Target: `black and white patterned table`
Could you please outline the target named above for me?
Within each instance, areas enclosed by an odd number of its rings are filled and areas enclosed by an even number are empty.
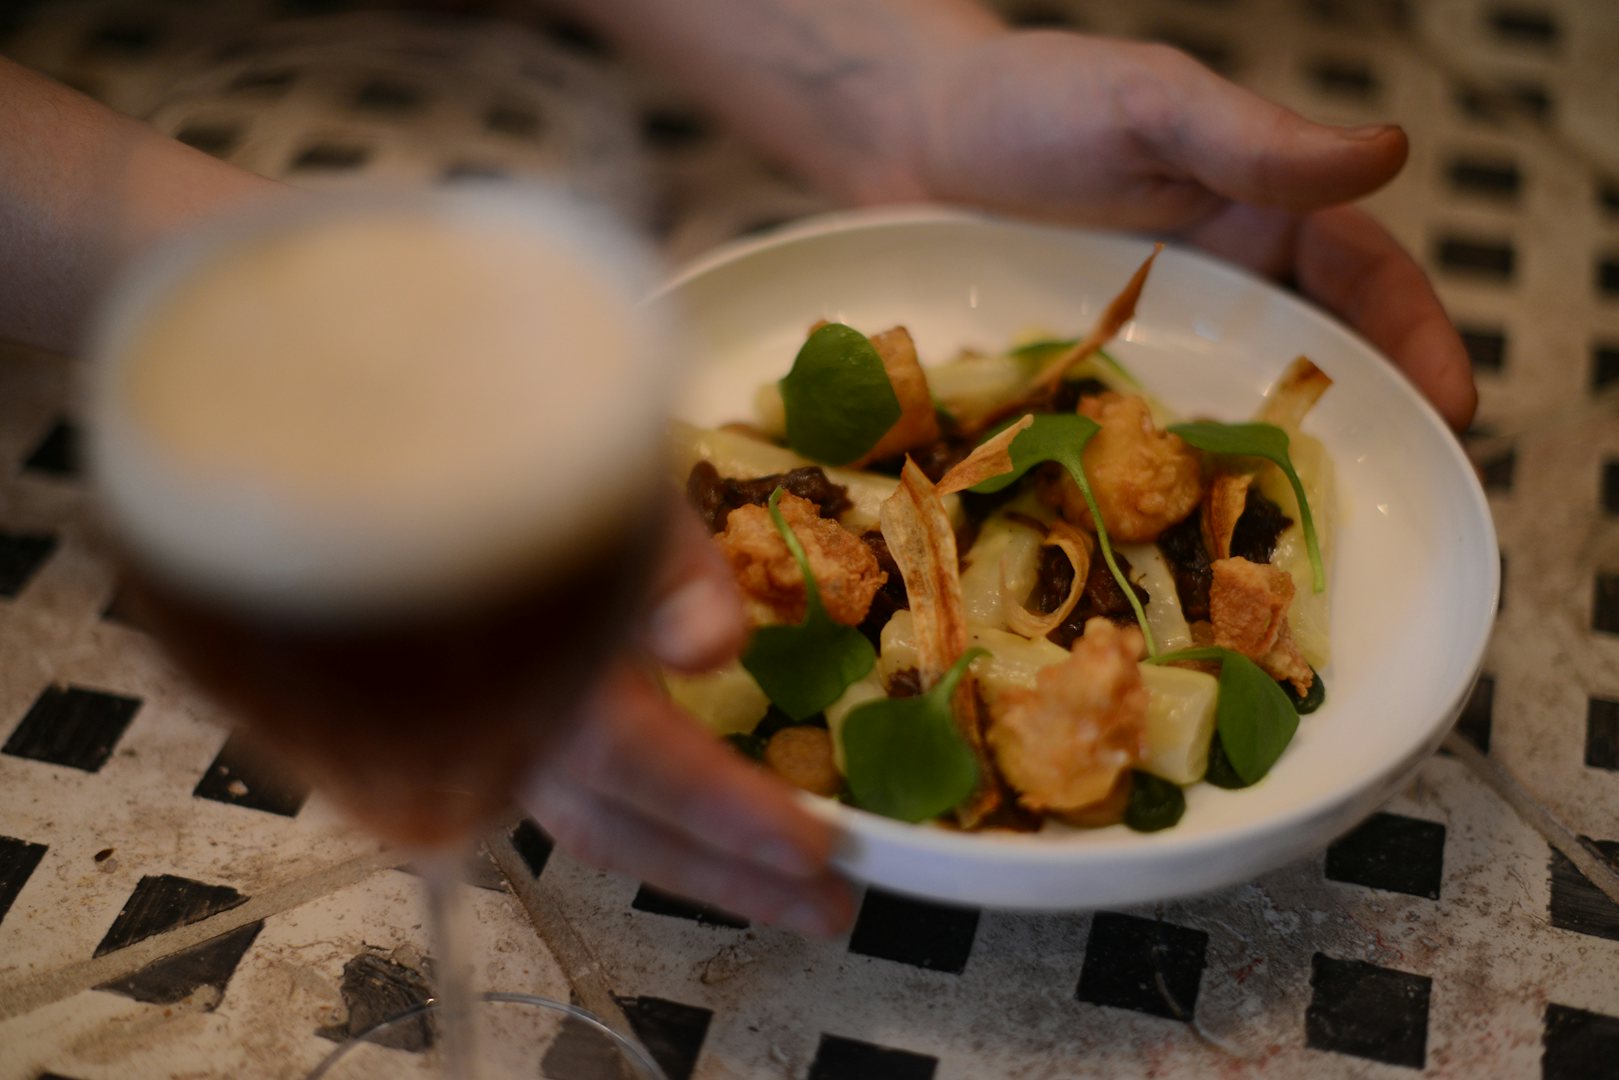
[[[1015,21],[1168,39],[1234,78],[1323,120],[1402,122],[1414,141],[1407,173],[1371,204],[1430,268],[1475,358],[1484,406],[1469,443],[1485,479],[1505,552],[1506,596],[1482,680],[1451,742],[1388,807],[1320,855],[1211,897],[1124,911],[1039,916],[944,908],[869,890],[847,940],[814,944],[591,871],[558,855],[530,822],[489,839],[490,862],[465,888],[477,920],[478,982],[617,1007],[674,1078],[782,1077],[847,1080],[1109,1077],[1539,1077],[1556,1080],[1619,1076],[1619,246],[1619,8],[1602,0],[1005,0]],[[0,1078],[300,1077],[344,1034],[429,994],[418,881],[297,784],[266,772],[184,686],[130,617],[90,535],[75,450],[74,361],[0,346]],[[375,20],[362,4],[306,0],[218,5],[104,0],[0,6],[0,49],[222,157],[314,187],[380,175],[410,181],[559,169],[657,234],[674,259],[825,207],[580,29],[515,2],[440,4],[477,16]],[[406,1031],[400,1053],[419,1051],[428,1032]]]

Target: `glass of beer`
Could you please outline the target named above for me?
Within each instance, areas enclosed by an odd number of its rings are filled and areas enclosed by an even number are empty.
[[[666,314],[648,303],[652,261],[617,225],[552,192],[506,185],[364,199],[299,196],[202,229],[147,259],[114,293],[93,340],[89,406],[94,487],[127,584],[149,625],[184,669],[258,739],[379,836],[436,865],[507,811],[517,784],[565,722],[638,611],[661,534],[660,450],[678,343]],[[428,875],[435,911],[448,905],[454,873]],[[437,972],[455,971],[441,933]],[[440,1019],[453,1019],[456,994],[447,992]]]

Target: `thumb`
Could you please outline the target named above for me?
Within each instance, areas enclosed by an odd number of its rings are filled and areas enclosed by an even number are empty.
[[[1160,75],[1165,90],[1179,99],[1175,107],[1147,109],[1140,135],[1166,166],[1230,201],[1294,211],[1305,211],[1356,200],[1390,181],[1404,165],[1409,150],[1405,132],[1395,125],[1340,127],[1316,123],[1224,79],[1181,54],[1170,54]]]

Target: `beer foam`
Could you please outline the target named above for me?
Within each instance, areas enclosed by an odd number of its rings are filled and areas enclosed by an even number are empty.
[[[572,555],[651,499],[671,372],[680,359],[665,315],[642,300],[652,280],[647,257],[615,227],[550,192],[489,188],[359,202],[301,202],[213,229],[153,257],[130,277],[102,320],[93,350],[91,462],[105,513],[133,559],[180,583],[267,609],[347,615],[450,598]]]

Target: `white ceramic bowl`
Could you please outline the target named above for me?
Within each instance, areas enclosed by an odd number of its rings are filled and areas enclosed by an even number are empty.
[[[1264,281],[1196,252],[1171,248],[1158,260],[1137,312],[1111,350],[1173,409],[1228,419],[1249,418],[1267,386],[1297,354],[1307,354],[1336,381],[1304,425],[1331,450],[1340,480],[1333,580],[1333,653],[1326,706],[1302,720],[1297,737],[1269,776],[1253,788],[1228,792],[1203,783],[1188,790],[1186,814],[1176,827],[1151,835],[1124,829],[968,834],[905,824],[816,799],[847,834],[839,864],[852,876],[890,889],[945,901],[1031,909],[1073,909],[1147,902],[1198,893],[1239,882],[1320,848],[1388,799],[1436,747],[1458,715],[1478,671],[1498,600],[1499,564],[1492,520],[1475,473],[1441,420],[1385,358],[1333,320]],[[701,424],[748,417],[756,386],[785,373],[808,326],[823,317],[874,330],[902,323],[912,331],[925,364],[945,359],[966,345],[994,349],[1031,329],[1081,335],[1149,250],[1141,238],[1012,223],[935,210],[890,210],[829,216],[717,252],[681,273],[669,287],[690,320],[700,365],[679,414]]]

